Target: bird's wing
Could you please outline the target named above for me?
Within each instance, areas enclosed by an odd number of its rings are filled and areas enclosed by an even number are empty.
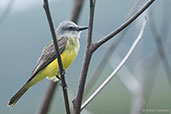
[[[50,63],[55,59],[56,59],[56,54],[55,47],[53,43],[53,41],[50,41],[47,45],[42,52],[42,53],[39,59],[38,60],[36,65],[32,73],[32,75],[28,81],[26,82],[28,82],[34,78],[34,75],[35,77],[37,73],[43,69]],[[61,55],[62,51],[63,52],[66,46],[67,42],[67,37],[63,37],[59,39],[58,40],[59,51]]]

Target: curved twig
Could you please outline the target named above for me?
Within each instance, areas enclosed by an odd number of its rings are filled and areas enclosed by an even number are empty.
[[[81,109],[82,110],[95,98],[98,94],[111,80],[121,68],[125,63],[128,59],[139,42],[142,38],[144,31],[147,19],[146,21],[146,18],[143,24],[140,32],[137,38],[132,45],[128,52],[120,63],[117,67],[108,77],[98,88],[86,101],[82,104]]]

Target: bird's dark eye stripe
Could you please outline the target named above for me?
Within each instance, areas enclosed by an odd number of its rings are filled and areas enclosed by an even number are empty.
[[[70,30],[68,31],[73,30],[77,30],[77,27],[71,26],[63,28],[63,30]]]
[[[74,27],[70,26],[69,28],[68,26],[68,30],[74,30]]]
[[[77,27],[71,26],[66,29],[70,30],[77,30]]]
[[[65,27],[61,29],[65,30],[73,30],[75,28],[71,26],[69,27]]]

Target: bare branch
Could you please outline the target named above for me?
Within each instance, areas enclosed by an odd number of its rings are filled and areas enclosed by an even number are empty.
[[[65,79],[65,75],[64,77],[65,73],[63,72],[65,72],[62,64],[61,56],[60,56],[58,44],[56,36],[54,27],[51,16],[48,3],[48,0],[44,0],[44,4],[43,6],[46,13],[50,28],[53,40],[54,46],[55,46],[56,54],[56,55],[58,62],[60,73],[62,84],[63,93],[65,102],[65,106],[67,114],[70,114],[70,109],[67,90]]]
[[[56,83],[51,81],[47,89],[47,91],[42,103],[42,105],[41,105],[39,110],[38,113],[39,114],[47,114],[52,100],[55,92],[56,87],[58,83],[57,81]]]
[[[92,53],[93,53],[91,49],[92,49],[92,35],[93,23],[94,15],[95,3],[96,0],[90,0],[90,12],[89,27],[88,35],[87,46],[85,55],[82,69],[81,76],[79,84],[79,89],[78,87],[77,95],[73,102],[74,106],[73,112],[75,113],[73,114],[79,114],[80,112],[81,105],[84,91],[85,81],[86,83],[87,74],[89,66],[90,61],[91,59]]]
[[[116,35],[121,31],[124,29],[138,17],[152,4],[155,0],[149,0],[140,10],[131,17],[125,22],[115,30],[106,36],[102,38],[102,39],[95,43],[93,50],[95,50],[101,45],[107,41],[109,40]]]
[[[146,94],[144,98],[145,100],[144,110],[145,109],[147,108],[145,107],[148,107],[150,99],[152,98],[152,95],[156,81],[156,77],[157,79],[156,75],[158,74],[154,75],[156,74],[153,74],[158,72],[152,72],[152,76],[151,73],[152,69],[153,71],[154,66],[157,66],[160,62],[160,58],[158,54],[158,51],[155,52],[150,56],[144,60],[143,61],[143,62],[139,65],[144,67],[141,68],[142,72],[144,72],[146,77],[145,78],[145,82],[144,86],[146,87],[143,87],[147,90],[144,90]],[[169,43],[165,45],[166,49],[166,51],[167,53],[170,49],[171,51],[171,47]]]
[[[163,14],[162,18],[162,22],[161,22],[162,24],[160,28],[161,29],[158,29],[160,31],[157,31],[157,28],[156,25],[154,26],[157,32],[158,33],[151,33],[155,36],[153,37],[157,37],[158,34],[160,38],[160,39],[162,42],[162,44],[165,44],[165,45],[162,46],[164,46],[166,51],[164,52],[169,52],[169,51],[171,48],[169,43],[168,41],[166,45],[166,43],[167,38],[168,40],[168,34],[170,27],[170,18],[171,18],[170,14],[169,10],[170,12],[170,6],[169,8],[171,1],[164,1],[163,8],[164,8],[163,11],[162,16]],[[153,54],[145,60],[144,61],[142,65],[143,67],[144,65],[142,73],[143,72],[144,72],[149,75],[149,72],[151,72],[151,68],[152,68],[158,64],[159,64],[161,60],[162,62],[163,57],[162,57],[158,54],[162,52],[159,51],[163,51],[161,49],[156,51]],[[158,77],[155,76],[146,76],[146,80],[147,80],[144,88],[148,87],[148,88],[145,92],[147,93],[145,97],[145,103],[146,101],[144,108],[148,107],[150,99],[151,99],[154,86],[156,82],[156,78]],[[150,24],[154,23],[155,25],[155,23],[154,19],[155,19],[153,14],[149,14],[151,15],[149,16],[153,18],[152,19]],[[169,86],[170,84],[170,80],[169,78],[171,77],[168,77],[169,81]],[[168,53],[165,53],[166,55],[165,55],[167,59],[167,54]],[[169,69],[171,68],[167,68],[163,70]],[[155,72],[153,72],[153,75],[154,75]],[[151,18],[148,18],[150,19],[151,19]],[[169,63],[168,64],[169,66]],[[167,73],[166,74],[167,76]]]
[[[162,14],[161,16],[162,18],[161,22],[162,24],[159,31],[160,31],[160,37],[161,35],[163,40],[169,39],[168,38],[169,35],[168,34],[171,28],[171,22],[170,24],[171,18],[171,14],[170,10],[171,10],[170,6],[171,2],[170,0],[166,0],[162,2],[163,4],[162,5],[163,7],[161,15]]]
[[[131,95],[131,100],[132,102],[130,106],[131,106],[131,113],[129,114],[141,114],[143,102],[143,84],[141,83],[139,83],[143,80],[139,81],[136,77],[136,76],[131,73],[126,65],[125,64],[122,68],[122,69],[118,74],[120,79],[125,87],[126,88],[127,88],[129,92],[130,92],[132,96]],[[121,61],[121,57],[118,57],[114,59],[116,60],[117,61]],[[111,60],[114,60],[112,59],[109,61],[111,62],[109,62],[111,66],[112,67],[114,68],[112,63],[114,63]],[[141,73],[140,75],[142,75]]]
[[[74,0],[72,11],[71,20],[72,21],[76,23],[77,23],[80,13],[81,12],[84,1],[85,0]]]
[[[82,104],[81,109],[82,110],[95,98],[98,94],[110,81],[116,74],[118,72],[128,59],[135,48],[140,40],[141,40],[143,35],[146,23],[146,18],[143,24],[140,32],[137,38],[132,45],[128,52],[120,63],[117,67],[108,77],[99,87],[86,101]]]
[[[171,67],[170,66],[167,58],[166,55],[162,41],[162,38],[157,30],[156,24],[154,18],[154,16],[152,10],[149,11],[151,11],[150,14],[150,18],[151,16],[150,20],[150,24],[153,37],[157,46],[157,50],[161,59],[161,60],[163,64],[164,69],[168,79],[170,85],[171,87],[171,76],[170,78],[171,71]]]
[[[11,0],[7,2],[9,3],[6,5],[6,7],[2,13],[1,11],[0,14],[0,24],[3,22],[10,12],[14,3],[15,0]],[[0,10],[2,11],[2,9]]]

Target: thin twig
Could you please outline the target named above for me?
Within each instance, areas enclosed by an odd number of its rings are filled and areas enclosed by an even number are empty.
[[[141,114],[142,109],[143,93],[143,87],[139,80],[136,77],[136,75],[132,74],[126,65],[126,63],[122,68],[118,74],[119,76],[119,78],[122,82],[125,87],[126,89],[127,87],[127,89],[131,95],[131,102],[132,102],[130,106],[131,106],[131,113],[129,114]],[[112,68],[114,68],[112,60],[114,59],[110,59],[109,63]],[[117,56],[119,57],[115,58],[116,61],[121,61],[121,57]],[[135,56],[135,51],[134,54]]]
[[[154,75],[156,74],[153,74],[158,72],[153,72],[152,72],[152,76],[151,74],[151,70],[152,71],[154,70],[154,65],[155,66],[157,66],[160,62],[160,58],[158,54],[158,51],[155,52],[149,57],[144,60],[143,61],[140,65],[141,66],[143,66],[141,70],[142,70],[143,73],[144,71],[146,78],[145,76],[146,80],[145,78],[146,82],[145,80],[146,83],[143,85],[146,87],[143,87],[147,90],[144,90],[146,94],[144,98],[145,98],[145,102],[144,109],[146,109],[148,107],[150,99],[152,98],[152,95],[156,81],[156,77],[157,79],[156,75],[158,74]],[[167,53],[170,49],[171,51],[171,47],[169,43],[166,46],[165,44],[166,49],[166,51]],[[155,70],[156,71],[156,68]]]
[[[81,109],[82,110],[95,98],[98,94],[110,81],[116,74],[118,72],[128,59],[135,48],[140,40],[141,40],[143,35],[146,23],[146,18],[143,24],[140,32],[137,38],[132,45],[128,52],[120,63],[117,67],[108,77],[99,87],[86,101],[82,104]]]
[[[162,42],[162,44],[165,44],[164,46],[166,51],[164,52],[168,52],[171,48],[170,49],[170,45],[166,44],[167,39],[168,39],[168,33],[170,29],[170,17],[171,19],[170,13],[170,9],[169,5],[171,2],[171,1],[164,1],[164,5],[163,3],[164,9],[162,10],[163,12],[162,20],[162,24],[160,28],[161,29],[158,29],[157,33],[154,33],[154,30],[152,34],[156,37],[158,37],[155,35],[159,35],[160,38]],[[147,72],[145,73],[147,74],[150,68],[150,72],[152,67],[153,69],[153,66],[157,66],[157,64],[159,64],[161,60],[159,60],[164,58],[160,56],[157,55],[162,52],[159,52],[163,50],[160,49],[155,52],[149,57],[145,60],[144,59],[143,65],[144,67],[143,72]],[[144,92],[147,93],[145,99],[145,104],[144,108],[145,110],[147,106],[148,107],[150,99],[151,99],[154,88],[155,82],[156,84],[156,78],[158,77],[154,76],[150,76],[152,77],[146,76],[147,80],[145,85],[146,87],[144,88],[148,87],[148,89]],[[154,16],[153,14],[150,14],[150,17],[152,17],[153,20],[152,20],[150,21],[154,23],[153,21],[154,21]],[[154,26],[157,31],[157,29],[156,24],[155,26]],[[167,68],[163,70],[169,69]],[[169,83],[170,85],[170,80]],[[150,18],[148,18],[150,19],[152,19]],[[151,24],[153,23],[149,23]],[[167,76],[167,73],[166,74]],[[168,78],[169,80],[169,77]]]
[[[50,28],[53,40],[54,45],[55,47],[57,60],[58,60],[59,69],[61,78],[62,84],[63,93],[65,102],[65,106],[67,114],[70,114],[70,109],[67,90],[65,79],[65,75],[64,77],[65,73],[65,71],[63,67],[61,58],[60,56],[58,44],[56,36],[55,31],[52,20],[49,8],[48,1],[49,0],[44,0],[44,4],[43,6],[46,13]]]
[[[142,70],[143,66],[137,65],[142,62],[142,57],[144,56],[143,51],[143,42],[142,45],[140,45],[137,49],[137,51],[135,51],[134,58],[133,57],[135,64],[133,66],[134,74],[138,80],[139,82],[139,87],[137,87],[137,89],[133,94],[132,92],[131,108],[131,114],[141,114],[142,112],[142,108],[144,104],[143,99],[144,101],[144,96],[143,92],[145,91],[143,91],[144,87],[144,72],[142,72]],[[141,26],[144,20],[145,19],[141,18],[137,20],[136,24],[137,29],[141,28]],[[143,16],[147,14],[149,12],[145,12],[143,15]]]
[[[95,50],[104,43],[109,40],[117,34],[124,29],[138,17],[152,4],[155,0],[150,0],[138,11],[136,12],[138,13],[136,13],[125,22],[115,30],[109,34],[107,35],[103,38],[97,42],[95,44],[93,50]]]
[[[88,36],[87,45],[86,52],[84,58],[83,66],[82,69],[81,76],[79,84],[79,89],[78,87],[77,95],[73,102],[74,106],[73,112],[75,113],[73,114],[79,114],[80,112],[81,105],[84,91],[84,88],[86,80],[88,70],[90,61],[91,60],[92,52],[91,48],[92,46],[92,39],[93,23],[94,16],[95,2],[97,0],[90,0],[90,12],[89,27]]]
[[[15,1],[16,0],[12,0],[8,1],[8,4],[6,6],[6,8],[3,12],[0,12],[1,13],[0,16],[0,24],[4,21],[10,12]],[[0,10],[2,11],[2,9]]]
[[[162,41],[168,39],[168,36],[170,32],[171,28],[171,22],[170,24],[171,18],[171,14],[170,10],[171,10],[170,6],[171,2],[170,0],[166,0],[162,2],[162,8],[163,6],[162,10],[161,15],[162,13],[161,18],[162,16],[161,24],[162,24],[159,30],[160,32],[160,36],[162,36]]]
[[[151,17],[150,20],[151,29],[153,37],[157,46],[157,50],[161,59],[161,60],[163,64],[164,69],[168,79],[169,83],[170,87],[171,85],[171,76],[170,78],[171,71],[171,67],[170,66],[167,58],[166,55],[163,44],[162,39],[162,38],[157,30],[156,24],[154,18],[154,16],[152,10],[149,11],[151,11],[150,14]]]
[[[78,22],[79,16],[82,9],[82,8],[84,1],[85,0],[74,0],[72,11],[71,15],[72,13],[71,17],[71,21],[75,22],[76,24]]]

